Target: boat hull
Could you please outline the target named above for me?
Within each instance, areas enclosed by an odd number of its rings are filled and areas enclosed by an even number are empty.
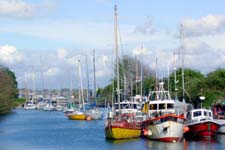
[[[143,131],[143,135],[149,139],[154,140],[165,142],[176,142],[182,139],[183,135],[184,125],[184,118],[180,118],[176,116],[172,115],[167,115],[169,116],[164,116],[154,119],[149,120],[144,122],[143,127],[144,125]]]
[[[135,138],[140,137],[141,133],[141,129],[124,128],[122,127],[107,127],[106,126],[105,131],[106,138],[111,139],[124,139]]]
[[[116,122],[111,122],[106,125],[105,130],[105,134],[106,138],[111,139],[123,139],[136,138],[141,136],[141,123],[137,125],[138,124],[134,124],[125,122],[115,121]]]
[[[71,114],[67,116],[69,117],[68,118],[71,120],[85,120],[86,118],[85,114]]]
[[[220,126],[220,125],[213,121],[205,121],[203,122],[197,123],[188,125],[189,131],[185,133],[185,137],[188,138],[203,138],[214,137],[216,134]]]
[[[102,119],[102,112],[98,110],[90,110],[85,113],[87,117],[89,117],[93,120],[98,120]]]

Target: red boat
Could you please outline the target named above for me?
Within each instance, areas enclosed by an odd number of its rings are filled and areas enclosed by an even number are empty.
[[[189,129],[190,130],[183,135],[187,138],[210,138],[215,136],[220,126],[220,125],[213,120],[212,112],[211,110],[203,109],[194,109],[188,112],[186,117],[187,119],[187,126]]]

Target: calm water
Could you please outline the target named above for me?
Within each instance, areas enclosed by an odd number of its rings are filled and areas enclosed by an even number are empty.
[[[0,150],[83,150],[103,150],[107,149],[122,150],[181,150],[196,150],[204,150],[208,149],[213,150],[225,149],[225,135],[218,135],[217,139],[213,140],[195,141],[184,142],[176,143],[164,143],[152,141],[140,138],[136,139],[128,140],[122,140],[114,141],[106,140],[104,136],[104,120],[94,121],[73,121],[67,119],[62,112],[50,112],[25,110],[21,110],[17,109],[11,114],[0,118]]]

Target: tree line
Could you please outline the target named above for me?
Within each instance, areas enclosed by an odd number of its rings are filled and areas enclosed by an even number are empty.
[[[205,75],[200,72],[200,71],[187,68],[184,69],[184,95],[183,97],[182,78],[182,69],[178,68],[177,70],[170,73],[169,77],[164,77],[163,79],[159,79],[164,81],[165,85],[164,87],[169,90],[172,97],[174,99],[176,98],[181,101],[184,98],[186,102],[193,104],[195,108],[200,107],[201,102],[204,107],[209,108],[217,102],[222,102],[225,98],[225,69],[221,68],[216,69],[216,70]],[[125,99],[132,96],[139,95],[147,96],[151,90],[155,90],[156,81],[157,80],[155,73],[157,71],[150,70],[148,65],[142,63],[134,57],[126,56],[119,60],[119,66],[120,86],[122,90],[120,90],[121,96]],[[106,87],[98,89],[97,95],[98,97],[98,103],[104,104],[106,99],[110,103],[116,99],[116,76],[111,78],[111,83],[106,86]],[[140,84],[140,80],[136,80],[140,76],[140,72],[142,72],[142,84]],[[205,96],[205,100],[203,102],[198,98],[201,96]],[[176,82],[175,79],[175,72],[176,74]],[[139,92],[142,91],[142,93]]]
[[[17,83],[15,75],[12,71],[5,67],[1,66],[0,67],[0,114],[5,114],[11,111],[12,108],[15,107],[17,100],[18,92],[17,87]]]

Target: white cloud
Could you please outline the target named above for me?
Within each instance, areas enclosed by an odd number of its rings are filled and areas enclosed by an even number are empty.
[[[156,31],[153,26],[153,22],[152,18],[148,17],[147,18],[144,24],[143,25],[139,25],[135,27],[134,32],[138,33],[149,34],[154,34]]]
[[[29,3],[24,0],[0,0],[0,17],[5,17],[10,18],[8,17],[17,18],[30,18],[35,16],[36,15],[45,13],[51,11],[55,8],[55,6],[52,2],[48,1],[43,1],[43,3],[39,3],[33,4],[35,3]]]
[[[146,48],[142,46],[141,47],[135,48],[133,50],[133,55],[137,56],[142,55],[144,55],[148,53],[147,48]]]
[[[57,55],[59,59],[65,59],[68,55],[68,50],[64,48],[60,48],[59,50],[58,48]]]
[[[25,1],[21,0],[1,0],[0,3],[0,16],[9,17],[29,17],[33,16],[36,10],[36,9],[35,5],[26,3]]]
[[[9,64],[14,64],[21,61],[23,58],[22,54],[16,49],[16,47],[8,45],[4,45],[6,46],[0,46],[0,62],[6,64],[6,65]]]
[[[99,70],[97,70],[96,73],[96,77],[99,78],[105,78],[111,75],[111,72],[109,72],[103,69]]]
[[[207,35],[213,35],[218,34],[225,31],[225,16],[223,15],[209,15],[204,17],[203,17],[199,19],[188,19],[183,21],[184,29],[184,36],[187,37],[193,37]]]
[[[56,76],[60,74],[60,69],[56,67],[51,67],[53,68],[49,68],[46,72],[45,75],[48,76]]]

